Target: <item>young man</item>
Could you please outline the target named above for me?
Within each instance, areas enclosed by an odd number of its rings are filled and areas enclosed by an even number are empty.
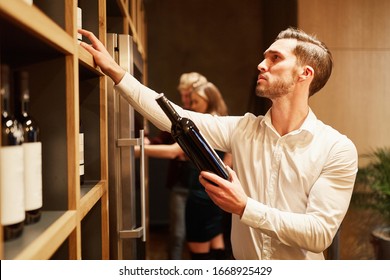
[[[255,116],[249,113],[239,117],[219,117],[187,111],[175,106],[179,114],[191,118],[214,149],[232,153],[234,171],[230,170],[230,180],[225,180],[214,174],[205,171],[201,172],[200,181],[213,201],[225,211],[232,213],[232,232],[231,236],[234,258],[239,259],[324,259],[323,252],[331,243],[347,211],[352,193],[357,170],[357,153],[354,144],[345,136],[318,120],[308,105],[308,99],[325,85],[330,76],[333,64],[330,52],[322,42],[298,29],[289,28],[280,33],[273,44],[265,52],[263,61],[258,65],[259,73],[256,90],[257,95],[269,98],[272,102],[272,106],[265,116]],[[83,47],[92,54],[97,64],[116,83],[116,88],[129,102],[137,110],[162,130],[169,130],[171,123],[155,101],[157,93],[141,84],[117,65],[97,38],[87,30],[78,31],[90,40],[92,45],[82,43]]]

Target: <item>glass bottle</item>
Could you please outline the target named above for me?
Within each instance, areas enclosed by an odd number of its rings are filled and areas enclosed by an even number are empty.
[[[172,123],[171,132],[172,136],[191,160],[195,164],[199,171],[209,171],[214,173],[225,179],[229,179],[229,173],[225,165],[214,150],[210,146],[200,132],[196,125],[190,119],[180,116],[162,93],[160,95],[156,100],[160,106]]]
[[[1,74],[0,81],[1,87],[0,87],[2,115],[2,122],[0,156],[0,175],[1,199],[1,222],[3,226],[3,236],[6,241],[16,238],[22,234],[24,226],[25,215],[24,200],[24,180],[23,176],[24,170],[22,142],[23,144],[23,132],[22,125],[10,113],[10,70],[8,65],[2,64],[0,70]]]
[[[41,217],[41,210],[43,202],[42,195],[42,145],[39,134],[40,130],[38,125],[34,118],[31,116],[30,109],[29,75],[27,71],[18,71],[16,77],[16,90],[18,97],[18,119],[22,125],[24,141],[22,146],[24,153],[24,174],[25,196],[25,207],[26,215],[25,224],[30,224],[38,222]]]

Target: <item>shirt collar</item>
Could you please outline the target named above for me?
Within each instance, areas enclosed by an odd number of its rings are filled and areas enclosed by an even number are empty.
[[[313,111],[309,107],[309,112],[304,122],[300,128],[289,133],[289,135],[293,135],[298,134],[303,131],[306,131],[313,135],[314,135],[317,118]],[[271,115],[271,109],[269,109],[263,118],[261,122],[261,124],[265,124],[266,125],[270,128],[276,133],[277,133],[275,129],[272,124]]]

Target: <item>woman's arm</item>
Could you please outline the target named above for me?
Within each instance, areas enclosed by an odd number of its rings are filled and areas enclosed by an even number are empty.
[[[144,148],[145,155],[148,156],[157,158],[172,159],[178,158],[181,159],[185,160],[185,155],[183,151],[177,143],[176,143],[168,145],[164,144],[150,145],[145,145]],[[136,148],[135,146],[135,153],[137,157],[138,157],[140,153],[140,149],[138,145]]]

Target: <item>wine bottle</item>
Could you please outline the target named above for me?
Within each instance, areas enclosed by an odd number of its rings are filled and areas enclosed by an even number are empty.
[[[226,167],[215,151],[210,146],[202,135],[197,127],[193,122],[193,121],[187,118],[179,116],[176,111],[163,94],[160,94],[156,99],[157,102],[168,117],[172,123],[171,132],[172,136],[175,140],[198,169],[200,171],[209,171],[214,173],[225,179],[229,179],[229,173]]]
[[[23,0],[24,2],[31,6],[32,4],[33,6],[33,0]]]
[[[10,240],[16,238],[22,234],[24,226],[25,214],[24,202],[23,153],[22,142],[23,144],[23,132],[21,124],[10,114],[10,68],[2,63],[0,71],[0,89],[2,105],[2,122],[0,156],[0,176],[1,198],[1,222],[3,226],[3,234],[4,240]]]
[[[84,166],[84,131],[82,123],[80,121],[79,132],[79,169],[80,181],[80,185],[83,185],[84,183],[84,171],[85,173]]]
[[[16,91],[18,95],[17,111],[19,112],[18,119],[22,125],[24,140],[22,147],[24,152],[24,175],[25,197],[25,209],[26,213],[25,224],[30,224],[38,222],[41,217],[41,209],[43,204],[42,193],[42,145],[39,134],[39,126],[32,116],[29,110],[30,101],[29,84],[29,74],[25,71],[18,71],[16,77]]]
[[[77,27],[78,29],[82,29],[82,10],[80,6],[79,1],[77,1]],[[77,33],[77,38],[79,42],[82,41],[82,35],[79,33]]]

